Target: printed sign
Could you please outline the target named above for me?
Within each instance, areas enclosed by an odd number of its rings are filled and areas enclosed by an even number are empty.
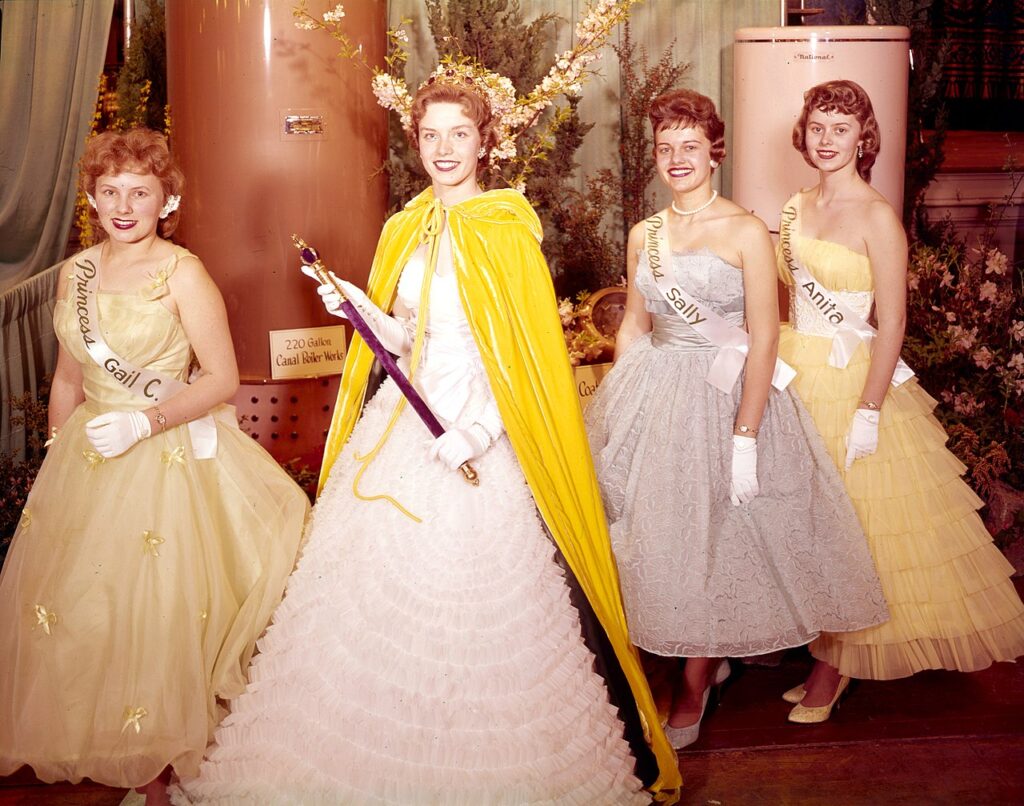
[[[344,325],[270,331],[271,379],[306,378],[340,374],[343,368],[346,348],[346,331]]]
[[[573,367],[577,389],[582,408],[586,408],[601,381],[613,365],[611,362]]]

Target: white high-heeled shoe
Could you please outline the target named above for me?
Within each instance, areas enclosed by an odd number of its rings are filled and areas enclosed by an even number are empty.
[[[713,688],[720,687],[730,675],[730,667],[727,659],[723,659],[719,664],[712,681],[703,693],[700,718],[692,725],[677,728],[666,724],[664,729],[666,736],[674,749],[680,750],[694,743],[699,736],[700,726],[706,711],[710,694]]]

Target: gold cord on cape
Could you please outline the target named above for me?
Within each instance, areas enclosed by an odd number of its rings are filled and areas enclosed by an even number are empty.
[[[447,222],[460,299],[507,434],[539,512],[603,628],[632,691],[635,708],[658,765],[660,775],[650,788],[658,802],[675,802],[681,782],[676,755],[664,735],[651,693],[628,633],[607,526],[549,272],[540,249],[542,232],[539,220],[526,199],[515,190],[492,190],[447,208]],[[390,311],[401,271],[420,242],[424,219],[435,201],[430,187],[385,223],[368,281],[368,295],[383,311]],[[357,334],[351,342],[329,433],[320,480],[321,490],[360,416],[374,355]]]
[[[428,260],[421,287],[416,330],[410,360],[409,381],[413,380],[421,356],[425,335],[430,289],[438,257],[440,236],[444,226],[444,207],[441,201],[436,199],[425,211],[422,220],[421,236],[418,243],[428,243]],[[415,522],[420,523],[421,519],[412,513],[393,497],[387,494],[364,495],[358,490],[359,483],[368,466],[379,453],[392,431],[407,401],[404,396],[400,396],[384,431],[376,444],[368,453],[354,457],[361,465],[353,479],[352,490],[356,498],[365,501],[385,500]]]

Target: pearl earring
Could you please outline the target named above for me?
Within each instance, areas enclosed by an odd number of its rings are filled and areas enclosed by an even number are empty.
[[[88,202],[93,209],[97,209],[97,203],[94,197],[90,193],[86,192],[86,197]]]
[[[715,169],[719,166],[719,162],[716,160],[712,159],[711,161],[710,159],[710,164],[711,168]]]
[[[159,214],[159,219],[165,219],[172,213],[178,209],[180,203],[181,197],[180,195],[172,195],[168,197],[166,202]]]
[[[857,153],[857,157],[858,159],[862,159],[864,155],[863,148],[861,144],[858,144]]]

